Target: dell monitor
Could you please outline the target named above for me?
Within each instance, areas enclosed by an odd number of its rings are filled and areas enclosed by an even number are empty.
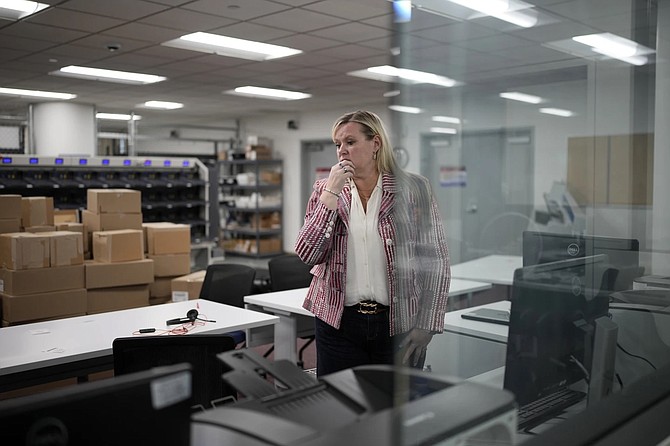
[[[56,445],[118,445],[127,444],[188,445],[190,441],[191,367],[185,363],[102,380],[84,383],[33,395],[0,401],[0,444],[33,446]]]
[[[605,280],[610,282],[608,286],[610,291],[618,291],[632,288],[633,280],[643,274],[644,270],[639,264],[639,241],[635,239],[616,238],[588,235],[551,233],[532,231],[524,231],[522,239],[523,266],[529,266],[573,258],[598,255],[602,254],[608,256],[609,270]]]
[[[596,319],[608,315],[609,301],[608,293],[601,290],[602,278],[607,270],[608,258],[604,255],[577,258],[520,268],[515,271],[512,291],[508,341],[507,346],[504,388],[515,394],[517,403],[521,406],[589,378]]]

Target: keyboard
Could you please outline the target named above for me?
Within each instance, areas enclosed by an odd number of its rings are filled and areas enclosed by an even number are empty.
[[[585,398],[586,393],[565,388],[526,404],[520,407],[518,413],[518,428],[519,430],[532,428],[554,417],[564,410]]]

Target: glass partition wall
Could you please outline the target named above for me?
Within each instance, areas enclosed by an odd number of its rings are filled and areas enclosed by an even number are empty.
[[[670,318],[662,309],[670,305],[670,203],[664,191],[670,190],[670,7],[667,1],[607,0],[393,1],[395,26],[391,66],[371,67],[360,75],[389,82],[390,125],[399,160],[408,169],[429,178],[442,215],[450,250],[452,269],[458,279],[459,264],[493,256],[516,259],[519,267],[530,265],[524,256],[524,232],[544,233],[569,241],[555,259],[589,256],[577,279],[572,277],[573,296],[576,287],[606,294],[611,304],[605,318],[609,324],[603,333],[593,320],[578,328],[583,335],[583,373],[601,388],[589,396],[589,405],[618,392],[670,363]],[[503,366],[507,359],[504,345],[493,349],[472,343],[450,344],[435,336],[428,354],[427,364],[435,371],[446,371],[470,379],[481,367],[467,370],[477,347],[491,356],[489,368]],[[635,265],[617,265],[618,257],[605,249],[602,240],[619,239],[635,249]],[[516,284],[487,300],[510,299],[513,307]],[[456,363],[459,365],[435,370],[435,364]],[[475,299],[460,307],[482,303]],[[532,291],[542,298],[542,287]],[[580,322],[569,321],[571,329]]]

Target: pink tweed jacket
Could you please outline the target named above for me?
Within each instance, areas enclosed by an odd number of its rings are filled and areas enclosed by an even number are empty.
[[[390,308],[390,331],[392,335],[406,332],[416,327],[436,333],[442,332],[447,304],[450,276],[449,256],[440,214],[427,179],[418,175],[403,173],[398,177],[385,172],[382,176],[382,194],[378,230],[385,247]],[[311,271],[313,278],[303,306],[317,317],[335,328],[339,328],[344,306],[347,262],[346,258],[350,208],[351,204],[351,189],[347,183],[341,193],[337,210],[330,210],[319,199],[325,185],[326,179],[315,182],[313,192],[308,203],[304,223],[295,242],[295,251],[306,264],[313,265]]]

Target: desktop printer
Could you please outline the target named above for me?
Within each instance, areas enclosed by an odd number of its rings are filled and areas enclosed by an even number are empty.
[[[462,444],[465,439],[476,439],[478,445],[513,445],[516,440],[517,411],[513,395],[506,391],[468,381],[441,376],[409,368],[388,366],[361,366],[328,375],[318,379],[288,361],[271,362],[250,350],[234,350],[217,355],[231,370],[222,377],[245,397],[238,402],[195,414],[192,418],[192,445],[242,445],[246,446],[289,445],[311,446],[341,444],[349,446],[364,445],[451,445]]]

